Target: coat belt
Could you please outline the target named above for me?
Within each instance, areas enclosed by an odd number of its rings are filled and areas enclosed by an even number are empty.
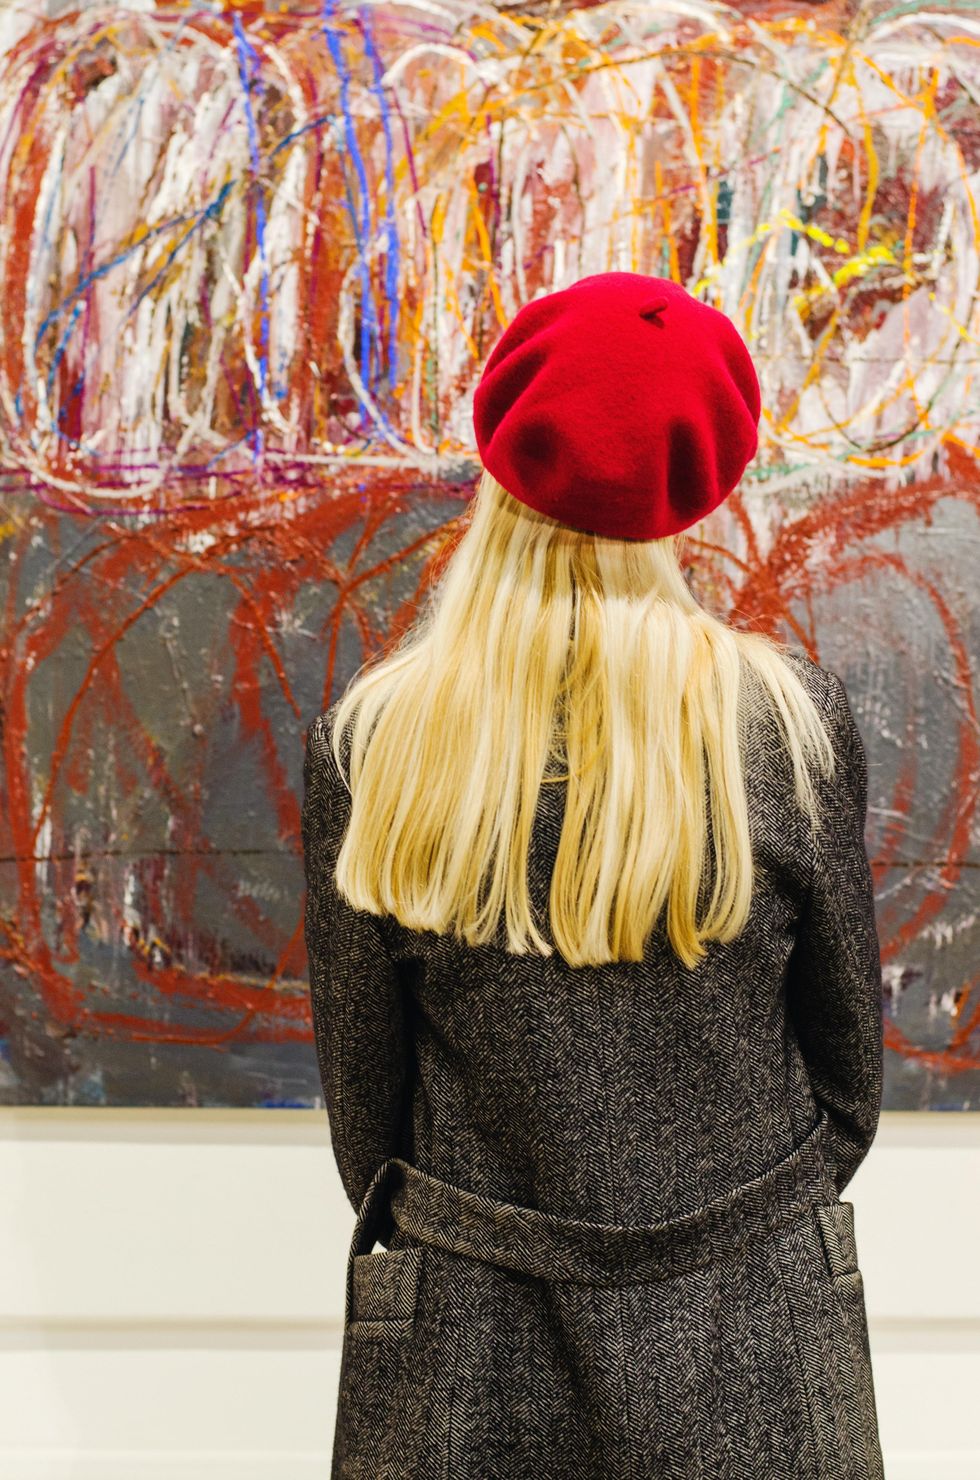
[[[767,1170],[682,1216],[652,1225],[604,1223],[565,1218],[459,1187],[396,1157],[385,1160],[375,1173],[359,1209],[349,1256],[369,1251],[376,1240],[389,1243],[393,1224],[414,1240],[545,1280],[592,1284],[617,1284],[651,1281],[703,1267],[803,1214],[811,1205],[838,1200],[828,1143],[826,1114],[824,1110],[800,1144]]]

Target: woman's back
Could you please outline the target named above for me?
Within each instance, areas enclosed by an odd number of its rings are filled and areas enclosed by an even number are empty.
[[[707,956],[690,971],[678,961],[662,929],[654,930],[642,961],[573,968],[560,955],[510,954],[498,944],[477,946],[354,910],[334,895],[323,924],[335,940],[339,914],[345,921],[342,958],[329,949],[330,981],[313,979],[313,999],[330,1109],[345,1128],[336,1149],[355,1206],[377,1164],[379,1147],[371,1137],[385,1094],[397,1093],[402,1067],[386,1064],[373,1050],[394,1036],[393,1002],[406,1016],[418,1074],[405,1080],[411,1111],[402,1115],[402,1154],[452,1182],[569,1217],[644,1224],[678,1216],[758,1173],[800,1141],[816,1116],[810,1073],[838,1115],[837,1144],[849,1176],[875,1129],[881,1094],[881,1061],[872,1051],[881,1029],[881,995],[870,877],[863,841],[866,776],[863,747],[838,679],[794,649],[795,666],[834,733],[839,769],[821,796],[827,832],[818,850],[792,797],[792,774],[773,726],[749,749],[745,777],[754,852],[760,864],[749,921],[732,943],[710,942]],[[543,786],[532,841],[529,887],[540,920],[546,923],[549,881],[561,826],[565,786]],[[330,709],[311,728],[310,745],[327,801],[321,847],[336,855],[349,812],[349,797],[329,752]],[[330,872],[325,851],[313,861],[320,880]],[[317,962],[317,916],[313,914],[310,959]],[[374,974],[382,987],[373,1002],[368,987]]]

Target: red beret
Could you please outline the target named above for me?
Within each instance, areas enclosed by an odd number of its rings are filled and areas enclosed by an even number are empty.
[[[745,343],[730,319],[670,279],[623,271],[596,274],[524,304],[490,352],[474,394],[473,421],[482,464],[513,497],[544,514],[580,530],[607,536],[646,540],[674,534],[704,517],[732,492],[757,449],[761,398],[758,378]]]

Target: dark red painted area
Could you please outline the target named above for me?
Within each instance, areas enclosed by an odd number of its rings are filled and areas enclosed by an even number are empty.
[[[53,554],[79,523],[22,500],[23,524],[8,545],[8,580],[0,661],[5,802],[0,819],[0,852],[15,863],[17,888],[0,921],[0,955],[29,986],[48,1030],[109,1039],[206,1045],[311,1040],[300,890],[295,897],[295,920],[286,935],[257,899],[237,896],[234,857],[224,857],[208,833],[204,811],[207,773],[215,762],[204,735],[199,746],[180,744],[181,763],[142,722],[124,678],[123,644],[155,639],[140,632],[176,585],[202,578],[227,584],[234,596],[227,636],[234,667],[228,687],[243,745],[257,745],[264,793],[252,803],[265,816],[267,833],[298,851],[300,797],[297,786],[306,723],[328,703],[337,685],[337,640],[344,621],[356,633],[364,658],[409,622],[428,581],[441,565],[469,490],[446,492],[397,479],[375,479],[365,492],[349,473],[325,489],[293,489],[284,496],[240,495],[220,524],[208,510],[190,510],[137,530],[104,520],[82,556],[53,559],[50,584],[25,601],[32,539],[39,534]],[[72,981],[93,888],[72,860],[65,811],[71,794],[84,795],[96,786],[110,734],[116,767],[125,767],[125,784],[159,798],[172,825],[161,853],[178,852],[180,866],[170,871],[168,940],[130,939],[118,901],[100,900],[110,911],[112,936],[128,943],[135,979],[150,989],[160,1011],[133,1015],[100,1008],[97,983]],[[197,930],[193,902],[203,877],[222,897],[222,933],[241,928],[275,965],[263,980],[248,982],[230,969],[188,970],[177,941]],[[64,663],[65,646],[82,643],[87,657],[49,732],[30,718],[32,684]],[[313,588],[321,615],[303,657],[307,702],[300,701],[278,635],[281,624]],[[442,505],[445,523],[433,512],[434,532],[396,545],[397,523],[409,497]],[[47,852],[56,856],[58,945],[44,929],[36,860]],[[413,569],[412,599],[393,611],[379,611],[372,596],[393,569]],[[154,869],[143,871],[148,913],[159,921],[168,906],[154,891]],[[184,1009],[204,1003],[221,1026],[198,1027],[181,1020]],[[270,719],[273,692],[290,719],[286,746]],[[338,565],[331,552],[340,534],[357,530],[349,559]],[[214,537],[206,555],[190,551],[186,540],[204,528]],[[194,633],[182,635],[193,652]]]

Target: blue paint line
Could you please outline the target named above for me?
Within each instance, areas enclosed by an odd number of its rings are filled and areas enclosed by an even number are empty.
[[[237,182],[230,179],[220,190],[218,195],[197,217],[193,224],[176,245],[172,248],[159,272],[142,289],[130,307],[127,316],[131,315],[145,296],[162,280],[173,260],[193,236],[199,231],[206,221],[214,219],[219,215],[225,200]],[[125,257],[136,247],[127,249],[108,265],[112,266]],[[136,246],[141,245],[149,238],[145,235]]]
[[[248,440],[248,432],[241,437],[234,440],[221,449],[206,461],[202,467],[202,472],[209,473],[219,461],[237,448],[244,442]]]
[[[325,113],[286,134],[283,138],[270,152],[271,159],[282,149],[305,133],[318,128],[325,122],[337,124],[337,116],[333,113]],[[343,140],[339,135],[339,131],[335,130],[334,144],[341,151],[345,148]]]
[[[389,316],[388,383],[393,390],[398,363],[397,344],[397,321],[399,305],[399,274],[400,246],[395,215],[393,162],[394,154],[390,124],[391,111],[384,91],[382,63],[373,37],[369,11],[360,18],[365,47],[373,68],[373,91],[377,97],[385,140],[385,174],[387,191],[386,214],[387,247],[386,256],[386,276],[385,283]]]
[[[338,34],[331,24],[335,11],[335,0],[324,0],[324,32],[332,60],[340,82],[341,108],[347,145],[347,153],[354,166],[360,187],[361,217],[359,222],[353,202],[348,195],[352,224],[359,253],[359,265],[362,288],[361,341],[361,356],[360,375],[365,386],[370,390],[370,346],[373,312],[366,255],[366,245],[370,228],[370,208],[366,174],[355,132],[349,99],[350,71],[344,59]]]
[[[371,287],[366,251],[371,227],[368,182],[354,127],[349,98],[350,72],[343,57],[338,34],[331,24],[335,11],[335,0],[323,0],[324,34],[340,82],[341,106],[347,145],[347,156],[354,165],[360,189],[361,217],[359,222],[348,189],[348,204],[359,254],[359,274],[361,281],[361,322],[360,377],[369,393],[372,388],[372,339],[377,337],[378,323]],[[394,432],[382,411],[378,407],[377,414],[387,431]]]
[[[266,225],[264,192],[260,175],[260,161],[255,120],[251,102],[252,87],[261,92],[264,85],[256,76],[259,58],[245,35],[240,16],[237,10],[232,17],[238,50],[239,69],[243,90],[243,105],[247,125],[256,200],[256,233],[261,266],[260,292],[261,314],[259,369],[260,406],[266,389],[268,362],[269,318],[269,279],[266,246]],[[253,426],[256,457],[261,455],[263,444],[263,431],[260,415]]]

